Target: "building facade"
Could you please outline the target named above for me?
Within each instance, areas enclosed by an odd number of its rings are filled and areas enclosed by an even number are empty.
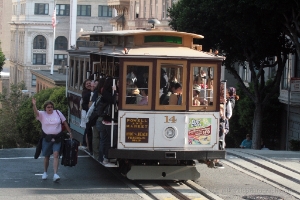
[[[1,42],[0,47],[1,48],[4,55],[5,55],[6,59],[9,59],[10,57],[10,25],[9,23],[11,19],[12,9],[12,1],[8,0],[0,0],[0,44]],[[7,60],[5,64],[3,67],[8,68],[9,68],[9,63]]]
[[[158,29],[165,30],[170,30],[168,23],[169,18],[167,12],[168,8],[169,8],[179,0],[108,0],[108,5],[111,7],[116,9],[119,17],[118,19],[112,21],[115,30],[127,30],[144,29],[148,29],[152,27],[152,24],[147,22],[150,19],[156,19],[161,23],[155,25]]]
[[[284,142],[281,146],[286,146],[289,148],[290,143],[288,142],[291,140],[300,140],[300,56],[294,55],[289,55],[289,58],[286,64],[282,77],[280,88],[280,92],[279,101],[284,104],[284,109],[282,115],[283,116],[282,121],[283,124],[282,131],[286,133],[285,138],[281,138]]]
[[[92,0],[88,1],[82,0],[55,0],[57,1],[49,0],[38,1],[34,0],[12,0],[12,16],[10,22],[10,33],[11,37],[10,44],[10,82],[13,83],[24,81],[30,93],[36,93],[36,76],[29,71],[32,70],[49,70],[49,74],[53,62],[53,69],[57,69],[61,64],[63,60],[66,66],[68,62],[66,50],[72,46],[76,45],[76,40],[82,31],[91,31],[101,27],[100,31],[111,31],[112,27],[109,21],[113,16],[114,12],[107,6],[107,0]],[[54,9],[54,2],[56,2],[56,26],[55,35],[52,25],[52,20]]]

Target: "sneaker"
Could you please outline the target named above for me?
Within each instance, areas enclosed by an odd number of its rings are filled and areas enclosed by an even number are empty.
[[[54,182],[58,182],[60,179],[60,177],[56,174],[54,174],[53,179]]]
[[[104,165],[109,163],[109,160],[105,158],[104,158],[102,162],[103,165],[104,163]]]
[[[215,165],[216,168],[224,168],[223,164],[219,163],[221,162],[216,162]]]
[[[46,172],[44,172],[42,176],[42,179],[45,180],[46,180],[48,176]]]

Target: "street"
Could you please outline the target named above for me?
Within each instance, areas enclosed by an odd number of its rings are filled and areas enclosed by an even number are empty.
[[[226,160],[222,161],[225,167],[224,169],[212,169],[203,164],[196,164],[202,176],[195,182],[189,181],[185,183],[170,181],[135,181],[129,180],[123,177],[117,172],[115,168],[105,168],[83,151],[79,152],[78,164],[74,167],[65,167],[60,164],[58,173],[61,178],[59,184],[52,181],[53,172],[51,159],[48,173],[49,175],[48,180],[42,180],[41,176],[43,172],[43,158],[33,159],[34,148],[28,149],[4,149],[0,150],[0,165],[1,169],[0,194],[0,199],[118,199],[122,200],[129,199],[133,200],[140,199],[245,199],[299,199],[300,187],[299,181],[295,180],[300,176],[299,170],[300,164],[300,154],[293,152],[283,152],[270,151],[266,152],[255,150],[245,150],[240,153],[240,149],[228,149]],[[258,161],[263,164],[262,158],[271,159],[273,163],[268,165],[271,169],[263,169],[258,163],[253,169],[250,163]],[[274,174],[270,174],[272,170],[285,172],[286,177],[280,177],[280,173]],[[294,176],[295,181],[290,177],[286,176]],[[289,169],[289,173],[284,171]],[[175,194],[178,192],[182,194]]]

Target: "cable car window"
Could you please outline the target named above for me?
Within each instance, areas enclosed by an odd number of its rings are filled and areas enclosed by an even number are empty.
[[[124,107],[126,108],[137,109],[149,109],[150,111],[151,105],[151,98],[152,94],[151,93],[152,90],[151,77],[153,77],[148,75],[152,73],[152,63],[150,64],[145,65],[145,63],[138,63],[140,64],[132,65],[127,65],[124,71],[125,83],[122,85],[124,85],[123,96]]]
[[[158,65],[159,81],[157,84],[159,85],[158,104],[160,106],[164,106],[160,108],[168,109],[173,110],[171,109],[181,110],[185,109],[185,98],[186,90],[185,92],[186,86],[185,67],[185,63],[182,63],[182,61],[171,61],[173,62],[163,61],[166,63],[162,63]]]
[[[214,95],[213,91],[214,87],[213,79],[214,75],[214,67],[212,66],[204,66],[194,65],[191,67],[192,73],[192,78],[191,76],[192,81],[192,85],[190,94],[192,94],[190,98],[191,100],[190,104],[192,107],[203,106],[205,107],[214,105]]]

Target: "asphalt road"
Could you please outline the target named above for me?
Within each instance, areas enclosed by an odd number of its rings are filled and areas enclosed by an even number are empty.
[[[83,152],[79,150],[79,157],[78,164],[74,167],[67,167],[60,165],[58,173],[61,178],[60,182],[56,183],[52,181],[53,174],[52,159],[50,159],[50,163],[47,180],[42,180],[41,178],[43,171],[43,158],[34,159],[33,157],[35,149],[32,148],[28,149],[8,149],[0,150],[0,200],[20,199],[25,200],[41,199],[45,200],[52,199],[89,199],[87,200],[100,199],[106,200],[104,199],[136,200],[142,198],[132,190],[104,167],[88,156]]]
[[[21,199],[24,200],[41,199],[45,200],[62,199],[86,199],[91,200],[98,199],[131,200],[144,199],[145,195],[135,189],[133,190],[127,185],[130,181],[126,180],[117,173],[111,173],[115,170],[106,168],[87,155],[84,151],[79,151],[79,155],[78,164],[74,167],[67,167],[60,165],[58,174],[61,178],[60,183],[52,182],[53,172],[51,159],[50,163],[47,180],[42,180],[41,178],[43,171],[43,158],[35,159],[33,157],[35,149],[30,147],[29,149],[6,149],[0,150],[0,200],[17,200]],[[198,164],[197,168],[200,172],[201,176],[196,182],[197,184],[213,193],[222,199],[229,200],[237,199],[282,200],[293,200],[298,199],[288,193],[288,188],[277,187],[268,183],[268,181],[261,175],[252,176],[248,170],[235,168],[234,162],[238,159],[233,156],[227,156],[226,160],[223,161],[225,169],[213,169],[209,168],[204,164]],[[257,151],[253,150],[248,152],[261,155],[275,160],[286,166],[294,168],[300,175],[299,169],[300,165],[300,153],[293,153],[269,151]],[[152,181],[143,181],[151,190]],[[287,193],[283,190],[287,188]],[[164,200],[171,198],[162,198]],[[298,182],[293,184],[299,184],[300,189],[300,185]]]

